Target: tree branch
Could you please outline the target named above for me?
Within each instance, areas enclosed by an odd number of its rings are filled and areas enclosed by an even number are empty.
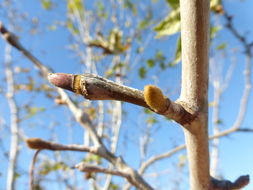
[[[95,147],[91,147],[80,145],[75,144],[71,145],[65,145],[57,143],[52,142],[50,141],[46,141],[42,139],[38,138],[28,138],[30,139],[26,139],[26,143],[29,148],[37,150],[42,150],[42,149],[54,151],[74,151],[87,152],[95,154],[100,156],[103,155],[103,154],[99,148]]]
[[[35,166],[38,155],[41,150],[37,150],[34,155],[30,166],[29,173],[29,190],[34,190],[34,176]]]
[[[142,164],[139,170],[140,175],[141,174],[144,174],[148,167],[152,164],[159,160],[167,158],[182,150],[186,148],[186,145],[182,145],[178,146],[171,150],[165,153],[160,154],[152,157],[150,159],[143,163]]]
[[[11,132],[9,154],[9,160],[7,178],[7,184],[6,188],[7,190],[11,190],[15,188],[15,184],[16,180],[15,175],[17,168],[17,161],[19,153],[19,139],[20,141],[19,134],[19,116],[18,118],[19,113],[17,103],[15,97],[15,86],[13,70],[12,65],[11,51],[12,47],[7,44],[5,50],[5,69],[6,77],[7,89],[6,98],[7,98],[10,110],[10,130]]]
[[[212,185],[214,189],[215,190],[236,190],[241,189],[246,186],[248,185],[250,180],[249,175],[244,175],[246,176],[241,176],[237,178],[234,182],[232,182],[228,180],[219,180],[212,178]]]
[[[229,15],[225,10],[224,15],[224,16],[226,20],[226,26],[228,29],[234,36],[243,46],[245,48],[246,54],[251,54],[251,49],[253,46],[253,42],[247,42],[247,39],[243,36],[245,35],[241,35],[235,27],[233,23],[233,16]]]
[[[91,172],[99,173],[103,173],[113,175],[124,177],[129,183],[135,186],[139,189],[142,190],[142,189],[145,190],[140,184],[136,183],[129,174],[121,171],[115,170],[104,168],[98,166],[92,165],[90,165],[84,162],[78,164],[74,167],[76,168],[80,171],[82,172],[86,172],[93,173]]]
[[[26,140],[26,142],[29,148],[39,150],[43,150],[43,149],[47,150],[56,151],[79,151],[92,153],[102,157],[106,159],[112,163],[113,165],[119,169],[119,172],[122,172],[129,177],[126,178],[131,181],[131,184],[136,186],[137,187],[142,190],[153,190],[153,188],[143,180],[141,176],[133,169],[128,166],[121,157],[116,157],[112,154],[109,152],[105,152],[106,150],[105,148],[101,147],[100,148],[96,147],[90,147],[78,145],[64,145],[43,140],[39,138],[31,138]]]
[[[142,91],[119,84],[112,81],[96,75],[90,74],[77,75],[61,73],[57,73],[48,75],[48,80],[54,85],[84,96],[84,98],[91,100],[113,100],[122,101],[138,105],[149,109],[159,114],[174,120],[182,125],[192,122],[196,116],[191,114],[184,109],[180,104],[172,101],[168,98],[163,97],[163,93],[158,97],[153,95],[157,93],[150,88],[148,88],[146,95]],[[148,103],[154,100],[163,100],[161,104],[164,108],[157,109],[152,105]],[[147,101],[149,96],[151,96],[151,101]],[[157,86],[155,90],[158,90]]]
[[[239,128],[244,120],[246,113],[247,107],[252,86],[251,77],[252,73],[251,68],[252,68],[251,64],[252,60],[252,55],[251,50],[252,52],[253,43],[251,42],[247,42],[246,38],[239,33],[234,26],[232,20],[233,17],[229,15],[225,12],[224,15],[227,22],[226,26],[240,43],[242,44],[245,50],[246,58],[246,65],[244,70],[244,74],[245,86],[243,92],[237,117],[232,127],[224,131],[214,135],[209,138],[211,139],[218,138],[229,134],[238,131],[244,131]]]

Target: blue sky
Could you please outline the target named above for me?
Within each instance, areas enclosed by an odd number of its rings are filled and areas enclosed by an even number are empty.
[[[15,1],[15,4],[20,11],[28,13],[28,18],[36,17],[41,18],[41,27],[37,36],[26,33],[28,30],[25,26],[23,31],[19,33],[22,43],[29,49],[44,63],[54,68],[56,72],[77,73],[82,72],[76,55],[68,50],[66,44],[70,42],[69,33],[65,30],[59,27],[56,31],[49,31],[46,26],[50,21],[57,20],[64,20],[64,5],[58,3],[58,8],[59,12],[50,12],[42,10],[39,2],[32,2],[28,0]],[[76,134],[82,134],[82,129],[69,118],[69,111],[66,109],[59,109],[49,100],[44,95],[34,96],[34,105],[47,108],[45,112],[41,114],[35,119],[28,120],[23,123],[25,134],[29,137],[39,137],[47,139],[52,138],[52,134],[45,128],[50,126],[57,135],[58,142],[65,143],[73,142],[78,143],[82,143],[82,136]],[[230,55],[223,60],[218,60],[224,64],[225,70],[231,59],[231,49],[238,48],[236,55],[237,63],[229,86],[222,96],[221,115],[224,129],[232,125],[236,118],[240,101],[242,95],[243,79],[243,70],[245,66],[245,58],[242,47],[227,30],[222,30],[218,35],[214,43],[218,44],[224,42],[228,44],[227,54]],[[253,165],[252,134],[237,133],[221,139],[220,156],[220,161],[221,173],[225,178],[233,181],[240,175],[248,174],[253,177]],[[138,167],[138,161],[139,149],[133,149],[138,141],[138,137],[143,129],[145,114],[139,114],[143,110],[133,105],[125,105],[125,109],[131,111],[125,117],[126,121],[122,127],[122,134],[119,147],[119,154],[123,154],[130,165],[136,168]],[[148,73],[150,76],[144,80],[139,80],[137,72],[131,72],[130,78],[134,80],[129,82],[130,85],[136,88],[142,89],[145,84],[155,83],[165,91],[170,93],[173,100],[178,98],[180,81],[180,65],[162,72],[155,70]],[[169,149],[178,144],[182,144],[184,141],[182,130],[176,124],[165,121],[162,117],[158,116],[160,122],[158,132],[155,133],[149,155],[160,153]],[[225,7],[234,17],[234,22],[241,33],[245,33],[249,40],[253,40],[253,24],[252,19],[253,2],[249,0],[242,1],[230,0],[225,1]],[[150,48],[144,52],[144,57],[154,55],[157,49],[161,49],[165,52],[169,50],[168,55],[173,56],[173,52],[175,41],[175,36],[173,37],[150,42]],[[165,168],[173,168],[168,172],[169,180],[173,180],[174,174],[173,166],[177,163],[179,155],[186,154],[182,151],[171,158],[163,161],[153,167],[151,171],[157,170],[161,171]],[[33,151],[23,148],[27,150],[21,154],[20,161],[22,170],[27,170],[32,157]],[[0,159],[3,163],[1,168],[0,185],[0,190],[5,189],[7,160],[0,153]],[[245,120],[242,126],[252,128],[252,118],[253,104],[251,95]],[[8,124],[8,110],[5,98],[1,95],[0,98],[0,114],[5,120],[7,126]],[[26,67],[31,67],[31,63],[22,57],[17,51],[13,49],[14,60]],[[8,151],[9,143],[8,134],[5,129],[0,136],[3,140],[4,147]],[[3,67],[4,44],[3,40],[0,40],[0,59],[1,67]],[[161,178],[159,185],[160,189],[167,189],[168,185],[167,178]],[[2,20],[8,25],[6,18],[7,10],[0,10],[0,20]],[[24,187],[19,189],[27,188],[27,176],[23,175],[19,180]],[[17,99],[18,103],[23,104],[26,94],[19,93]],[[124,134],[133,141],[123,149],[125,141]],[[187,178],[184,174],[188,172],[184,170],[182,176],[176,175],[183,178],[183,183],[187,186]],[[210,85],[209,100],[212,101],[212,96],[213,90]],[[253,189],[253,182],[244,189],[247,190]],[[57,123],[49,122],[55,118],[53,117],[57,117]],[[154,79],[159,74],[159,83]],[[29,23],[29,20],[24,20],[23,24]],[[146,178],[152,182],[156,180],[151,178]],[[78,154],[75,154],[78,159],[82,156]],[[210,121],[211,119],[212,111],[210,107]],[[65,137],[72,133],[70,139]],[[2,68],[0,72],[4,76]],[[55,190],[61,187],[55,186]],[[4,83],[0,86],[5,88]],[[66,117],[66,121],[61,119]],[[37,77],[35,73],[32,74]]]

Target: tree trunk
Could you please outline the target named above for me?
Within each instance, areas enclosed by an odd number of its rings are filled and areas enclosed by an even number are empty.
[[[196,115],[196,119],[189,124],[184,125],[184,131],[187,148],[187,152],[189,163],[190,185],[190,189],[195,190],[199,190],[210,189],[209,159],[208,140],[208,58],[209,36],[209,0],[180,0],[181,27],[182,47],[182,81],[181,94],[179,100],[186,110],[195,115]]]

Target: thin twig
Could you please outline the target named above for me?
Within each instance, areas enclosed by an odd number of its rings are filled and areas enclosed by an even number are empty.
[[[31,190],[35,190],[33,189],[34,185],[34,177],[35,165],[37,160],[38,154],[39,154],[41,150],[37,150],[34,155],[30,166],[29,173],[29,189]]]
[[[37,150],[42,149],[54,151],[74,151],[87,152],[99,155],[103,155],[100,149],[96,147],[90,147],[82,145],[75,144],[69,145],[65,145],[49,141],[44,140],[39,138],[28,138],[30,139],[26,139],[27,146],[32,149],[36,149]]]
[[[80,163],[75,166],[79,171],[84,172],[93,173],[91,172],[99,173],[103,173],[113,175],[119,176],[123,177],[128,180],[128,182],[134,185],[139,189],[141,190],[145,190],[145,188],[144,188],[137,183],[132,179],[131,175],[129,175],[129,172],[124,172],[116,170],[104,168],[98,166],[92,165],[88,165],[87,163],[83,162],[81,163]]]
[[[251,54],[251,49],[253,46],[253,42],[247,42],[247,39],[243,36],[245,35],[241,35],[235,27],[232,21],[233,21],[233,16],[230,15],[226,12],[224,12],[224,18],[225,18],[227,23],[226,24],[225,26],[227,27],[230,32],[231,30],[231,32],[238,41],[242,44],[245,49],[246,54]]]
[[[144,173],[149,166],[159,160],[167,158],[182,150],[186,148],[186,145],[184,144],[182,145],[180,145],[169,151],[168,152],[157,155],[151,158],[145,162],[143,162],[139,170],[139,173],[142,174]]]

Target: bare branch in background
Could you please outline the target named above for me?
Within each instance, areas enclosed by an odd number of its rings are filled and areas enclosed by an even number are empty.
[[[214,135],[209,138],[211,139],[218,138],[224,136],[225,136],[234,132],[239,131],[246,114],[247,107],[252,86],[251,78],[252,72],[251,73],[252,55],[252,51],[253,43],[251,42],[247,42],[246,38],[237,31],[232,22],[233,18],[234,17],[230,16],[225,12],[224,16],[226,20],[227,24],[226,25],[228,29],[242,45],[244,49],[246,56],[246,63],[244,71],[244,79],[245,83],[243,93],[240,104],[237,117],[233,125],[228,129],[224,131]]]
[[[214,134],[208,139],[212,139],[214,140],[213,145],[214,145],[213,154],[213,167],[211,171],[213,172],[211,172],[216,178],[217,172],[218,153],[219,138],[223,136],[226,136],[232,133],[241,131],[248,132],[252,131],[247,129],[242,131],[241,126],[244,120],[251,90],[251,69],[252,51],[253,43],[251,42],[247,42],[247,39],[242,35],[241,35],[235,27],[232,21],[233,21],[233,17],[229,15],[228,14],[227,12],[223,12],[224,17],[226,21],[226,27],[240,43],[243,46],[245,55],[246,55],[246,65],[244,71],[244,79],[245,81],[243,93],[240,104],[237,117],[233,125],[228,129],[222,132],[221,133],[218,127],[219,123],[218,124],[219,116],[219,102],[221,94],[227,86],[228,80],[225,81],[225,84],[221,85],[220,82],[222,81],[214,81],[214,87],[215,91],[214,98],[214,111],[213,116]],[[226,184],[228,185],[227,189],[238,189],[236,188],[232,188],[232,184],[230,181],[229,185],[227,182]],[[229,69],[228,74],[228,76],[230,71]],[[216,70],[217,73],[217,67],[215,70]],[[226,188],[222,188],[220,189],[224,189]],[[233,62],[232,65],[233,67]]]
[[[7,185],[6,189],[9,190],[15,189],[15,183],[16,179],[15,177],[17,170],[17,162],[19,151],[19,146],[18,148],[19,142],[19,126],[18,109],[17,104],[15,98],[15,89],[14,85],[15,85],[12,65],[11,50],[12,47],[8,44],[6,44],[5,51],[5,69],[6,75],[7,89],[6,98],[7,98],[10,110],[10,131],[11,133],[9,153],[9,163],[7,177]]]
[[[69,108],[72,112],[77,122],[79,122],[81,126],[83,126],[89,133],[90,134],[94,144],[98,148],[100,152],[102,157],[107,160],[120,170],[125,171],[125,170],[129,171],[129,174],[134,182],[134,184],[137,184],[144,189],[150,190],[153,189],[136,171],[126,164],[124,160],[121,158],[116,156],[109,152],[103,143],[100,137],[98,136],[94,126],[93,126],[91,121],[86,113],[77,107],[67,94],[62,89],[58,88],[57,88],[57,92],[61,95],[62,98],[66,103]],[[31,61],[35,64],[42,74],[42,76],[47,78],[47,76],[51,70],[46,67],[28,51],[24,48],[21,45],[16,47],[17,43],[18,45],[17,39],[13,38],[10,39],[5,37],[6,35],[8,36],[10,32],[3,26],[2,22],[0,22],[0,31],[5,40],[9,43],[15,47],[20,51]],[[13,39],[15,43],[12,42]]]
[[[212,123],[213,135],[219,134],[221,132],[220,129],[221,120],[220,119],[220,114],[221,98],[222,94],[226,89],[228,86],[234,70],[236,63],[235,59],[234,61],[233,59],[228,69],[225,74],[225,77],[223,77],[223,68],[224,64],[217,58],[212,58],[214,59],[210,59],[210,82],[212,85],[214,89],[213,96],[213,100],[211,104],[211,105],[213,109],[212,118]],[[212,142],[211,157],[211,167],[210,172],[213,177],[219,177],[219,172],[218,174],[219,166],[219,150],[220,140],[219,138],[215,138]]]
[[[61,98],[66,104],[69,108],[73,114],[73,115],[77,121],[78,122],[88,131],[93,141],[93,143],[97,144],[98,146],[101,144],[100,139],[91,123],[93,123],[89,120],[89,116],[86,114],[76,106],[69,96],[63,90],[58,88],[57,91],[61,97]],[[34,56],[27,50],[21,45],[17,38],[14,38],[12,33],[8,31],[1,21],[0,22],[0,31],[2,35],[3,38],[10,44],[22,53],[35,65],[40,72],[44,79],[47,79],[48,72],[49,73],[53,71],[44,65]]]
[[[186,147],[186,145],[182,145],[178,146],[171,150],[165,153],[162,153],[162,154],[151,157],[150,159],[143,163],[142,164],[139,170],[140,174],[143,174],[147,169],[147,168],[157,161],[170,157],[176,153],[180,151],[185,149]]]
[[[133,182],[131,175],[130,177],[128,170],[127,172],[123,172],[115,170],[104,168],[97,166],[93,165],[89,165],[83,162],[81,163],[80,163],[75,166],[79,171],[93,173],[91,172],[99,173],[103,173],[118,176],[120,176],[128,180],[129,183],[135,186],[139,189],[141,190],[145,190],[145,188],[144,188],[138,184],[134,181]]]
[[[41,150],[37,150],[34,155],[32,161],[30,165],[29,174],[29,190],[34,190],[34,176],[35,166],[37,159],[38,155]]]

